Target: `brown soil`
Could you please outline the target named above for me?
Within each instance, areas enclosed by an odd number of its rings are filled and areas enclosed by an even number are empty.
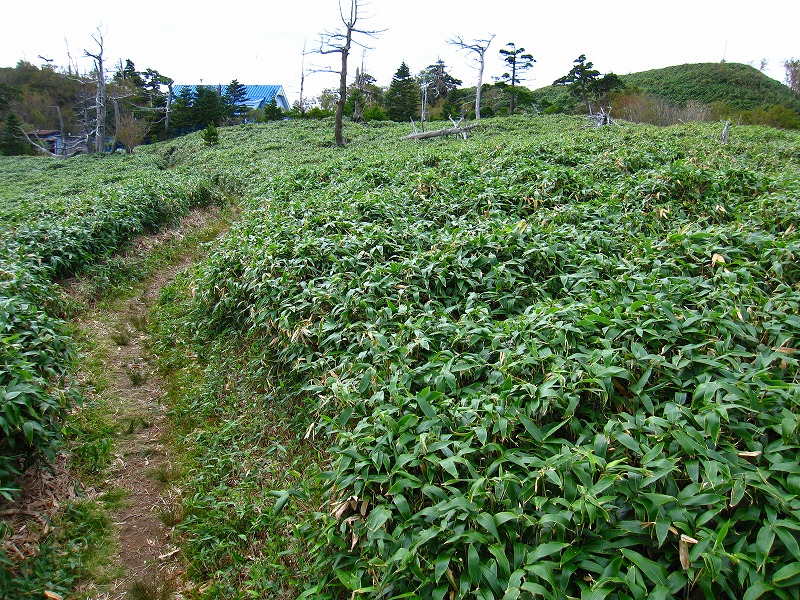
[[[144,324],[162,288],[191,263],[194,256],[184,256],[175,264],[163,270],[143,284],[140,293],[112,311],[93,309],[78,320],[77,325],[103,352],[102,372],[108,386],[104,394],[111,399],[112,420],[119,425],[120,432],[115,439],[113,460],[102,481],[83,489],[68,473],[66,456],[60,456],[53,473],[44,469],[31,470],[22,481],[23,491],[17,503],[0,505],[0,518],[12,524],[15,536],[3,540],[4,547],[21,558],[35,552],[38,539],[49,531],[51,520],[61,506],[76,495],[92,499],[116,489],[124,490],[124,507],[112,515],[118,534],[117,552],[111,561],[121,568],[123,575],[101,590],[88,581],[82,591],[90,596],[111,600],[124,599],[136,581],[162,593],[166,587],[179,598],[185,569],[170,527],[180,520],[180,491],[170,482],[176,477],[169,442],[169,426],[164,403],[165,383],[151,364],[148,349],[150,341]],[[148,252],[159,244],[182,238],[188,231],[198,229],[220,218],[218,209],[195,210],[176,228],[137,239],[125,253],[134,256]],[[61,283],[67,294],[84,301],[84,282],[74,280]]]
[[[181,263],[161,272],[147,283],[142,295],[128,301],[116,315],[94,314],[83,321],[82,326],[106,349],[104,367],[111,397],[119,400],[114,409],[113,420],[120,424],[123,432],[116,441],[114,458],[103,484],[94,492],[99,494],[109,489],[120,488],[124,490],[126,507],[113,516],[118,529],[119,545],[116,560],[124,569],[125,575],[113,583],[109,599],[124,598],[134,581],[154,581],[176,589],[183,570],[178,550],[172,543],[171,528],[165,525],[162,515],[174,515],[180,508],[179,492],[166,485],[173,469],[168,442],[168,421],[164,404],[165,384],[148,359],[149,336],[129,326],[131,321],[142,323],[162,288],[192,261],[187,256]],[[120,345],[121,327],[129,337],[126,343]]]

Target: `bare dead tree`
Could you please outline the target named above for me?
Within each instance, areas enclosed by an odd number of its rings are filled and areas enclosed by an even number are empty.
[[[345,146],[342,130],[343,117],[347,94],[347,63],[351,47],[355,44],[369,50],[370,48],[353,39],[354,33],[374,38],[385,30],[365,30],[357,27],[358,21],[363,18],[363,12],[367,3],[362,0],[349,0],[350,4],[349,10],[346,14],[340,0],[339,7],[340,17],[343,28],[332,31],[327,31],[320,34],[320,44],[317,54],[339,54],[341,58],[341,66],[339,72],[339,93],[335,113],[335,143],[339,146]]]
[[[730,120],[726,120],[720,138],[720,140],[722,144],[726,144],[728,141],[729,131],[731,123]]]
[[[165,127],[164,129],[165,133],[168,133],[170,129],[170,123],[171,107],[173,95],[173,90],[174,80],[170,78],[167,81],[168,93],[166,97],[165,116]]]
[[[45,142],[35,132],[30,135],[21,127],[20,131],[28,142],[30,144],[40,152],[47,155],[58,158],[67,158],[79,153],[87,151],[88,145],[88,138],[82,137],[71,139],[67,137],[62,137],[61,142],[61,146],[56,152],[52,152],[45,147]],[[58,111],[60,117],[60,110],[57,106]],[[63,129],[63,120],[62,122],[62,131]]]
[[[785,71],[785,81],[788,87],[792,89],[795,93],[800,93],[800,59],[791,58],[784,61],[783,64]]]
[[[476,64],[475,68],[478,70],[478,78],[476,92],[476,101],[475,106],[476,120],[480,120],[481,95],[486,53],[495,35],[493,34],[485,39],[478,39],[474,40],[470,43],[466,42],[462,36],[457,36],[448,40],[447,43],[456,47],[470,54],[474,55],[473,58]]]
[[[612,125],[620,126],[619,124],[611,115],[611,111],[612,107],[610,105],[607,107],[602,107],[596,112],[585,116],[591,125],[592,124],[597,127]]]
[[[298,107],[301,115],[305,114],[304,103],[304,91],[305,69],[306,43],[305,39],[302,51],[300,81],[300,89]]]
[[[451,116],[452,128],[445,128],[428,132],[418,132],[415,125],[415,132],[405,136],[401,139],[419,140],[450,135],[456,135],[465,140],[467,139],[467,133],[473,129],[474,129],[480,126],[477,124],[465,125],[463,117],[456,123]]]
[[[98,46],[98,50],[94,53],[84,49],[84,55],[93,59],[95,65],[96,81],[96,105],[95,150],[99,153],[104,152],[105,142],[105,126],[107,111],[106,83],[103,52],[104,50],[104,35],[98,26],[97,33],[92,35],[92,38]]]

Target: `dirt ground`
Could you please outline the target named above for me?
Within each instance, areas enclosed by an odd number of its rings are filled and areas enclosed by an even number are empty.
[[[91,309],[76,321],[77,326],[90,341],[102,349],[103,360],[100,368],[108,386],[104,393],[110,400],[111,419],[120,426],[114,441],[112,462],[103,475],[103,480],[88,487],[75,480],[67,468],[67,454],[60,455],[53,470],[32,469],[23,477],[21,495],[15,503],[0,505],[0,517],[12,525],[15,534],[2,542],[7,550],[21,558],[35,552],[38,540],[50,531],[52,518],[64,504],[76,497],[95,499],[112,490],[123,490],[121,508],[113,512],[112,517],[117,533],[116,553],[111,559],[121,574],[109,585],[98,587],[88,581],[79,592],[98,599],[115,600],[132,597],[130,589],[135,583],[150,590],[150,594],[160,598],[181,598],[184,587],[182,555],[173,540],[172,526],[180,520],[180,490],[174,487],[175,472],[169,442],[169,426],[165,403],[166,388],[149,357],[150,340],[145,324],[152,307],[164,287],[193,261],[193,254],[189,253],[145,282],[135,296],[110,310]],[[198,229],[219,218],[218,209],[192,211],[178,227],[135,240],[126,253],[133,255],[149,252],[157,245],[181,239],[188,231]],[[65,292],[81,300],[84,289],[80,279],[62,282]]]

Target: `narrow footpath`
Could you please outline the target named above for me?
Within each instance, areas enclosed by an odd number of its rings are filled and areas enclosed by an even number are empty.
[[[115,491],[122,498],[121,507],[111,514],[117,533],[116,555],[111,560],[120,574],[110,585],[94,586],[90,581],[87,592],[92,596],[110,600],[181,597],[185,570],[172,530],[181,519],[181,496],[176,484],[180,475],[169,440],[169,426],[166,403],[166,383],[158,374],[149,352],[151,342],[148,327],[149,315],[163,288],[201,256],[199,248],[187,248],[178,259],[141,284],[134,296],[107,309],[92,310],[79,320],[78,326],[98,351],[102,364],[98,366],[106,382],[105,397],[109,398],[111,417],[117,425],[111,463],[105,471],[103,481],[86,493],[98,497]],[[178,228],[137,240],[130,252],[149,252],[164,244],[179,241],[189,232],[196,232],[211,225],[217,235],[223,230],[218,209],[192,212]]]

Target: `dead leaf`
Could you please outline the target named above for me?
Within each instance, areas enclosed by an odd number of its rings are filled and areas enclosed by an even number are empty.
[[[743,451],[737,453],[737,456],[744,458],[753,458],[758,457],[761,455],[761,451]]]
[[[691,566],[689,558],[688,544],[682,539],[679,542],[679,557],[681,565],[684,570],[688,570]]]
[[[49,591],[45,591],[44,594],[45,597],[51,600],[63,600],[63,597],[59,594],[55,592]]]
[[[773,352],[774,351],[786,354],[792,354],[798,351],[794,348],[788,347],[781,347],[779,348],[773,348]]]
[[[717,253],[714,253],[712,257],[712,268],[714,267],[718,264],[726,264],[725,258],[721,255]]]
[[[696,539],[691,537],[684,534],[681,534],[680,540],[688,544],[695,544],[700,543]]]

